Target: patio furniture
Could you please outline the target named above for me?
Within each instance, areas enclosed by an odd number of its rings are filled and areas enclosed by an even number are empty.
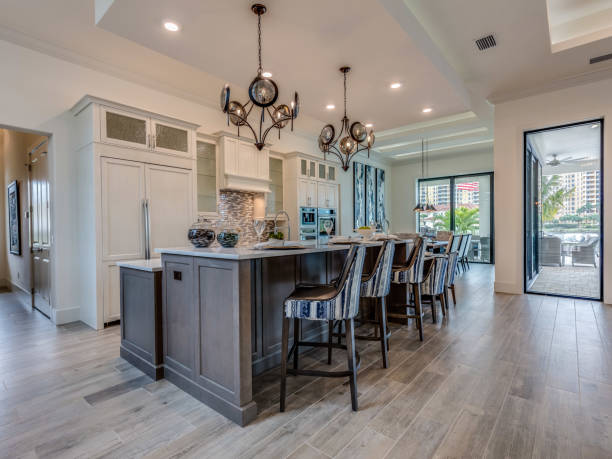
[[[597,246],[599,242],[599,238],[595,237],[587,242],[575,245],[572,249],[571,253],[572,261],[572,267],[576,264],[592,265],[597,268],[596,256]]]
[[[562,242],[561,238],[554,236],[543,236],[540,240],[540,264],[549,266],[553,265],[562,266]]]

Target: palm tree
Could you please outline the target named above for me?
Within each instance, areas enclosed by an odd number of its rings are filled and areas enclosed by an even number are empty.
[[[470,209],[466,207],[460,207],[455,210],[455,232],[464,234],[467,233],[474,233],[479,227],[479,209],[477,208]],[[434,227],[438,230],[446,230],[450,229],[450,210],[443,213],[436,215],[434,221]]]
[[[542,220],[545,222],[553,221],[558,213],[564,205],[564,201],[574,193],[574,188],[567,190],[561,187],[560,175],[553,175],[551,176],[543,176],[542,179],[541,191],[542,207]]]

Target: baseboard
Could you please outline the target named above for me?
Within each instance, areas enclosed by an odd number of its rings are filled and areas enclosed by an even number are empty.
[[[494,290],[496,293],[521,294],[523,293],[522,288],[513,283],[494,281]]]
[[[72,308],[68,308],[58,309],[52,308],[51,311],[52,315],[51,319],[56,325],[60,325],[80,321],[80,307],[74,307]]]
[[[13,282],[9,280],[7,280],[7,287],[16,292],[27,295],[30,299],[31,297],[31,292],[20,285]]]

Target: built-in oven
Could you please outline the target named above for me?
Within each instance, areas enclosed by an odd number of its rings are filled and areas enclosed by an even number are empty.
[[[331,229],[329,233],[330,237],[336,235],[337,224],[336,217],[336,209],[318,208],[317,217],[318,236],[321,238],[325,238],[328,236],[328,232],[326,231],[327,221],[331,222]]]
[[[300,224],[299,226],[300,240],[316,240],[318,232],[317,225],[317,208],[307,207],[300,207]]]

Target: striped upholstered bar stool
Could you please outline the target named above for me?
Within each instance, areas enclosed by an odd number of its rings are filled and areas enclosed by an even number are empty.
[[[281,368],[280,412],[285,411],[286,385],[287,374],[323,377],[348,377],[350,385],[352,408],[355,412],[358,408],[356,379],[358,367],[354,339],[354,317],[358,314],[362,273],[365,255],[365,247],[359,246],[353,246],[349,253],[341,275],[336,282],[328,285],[319,285],[297,286],[293,293],[284,302],[282,333]],[[344,321],[346,329],[346,345],[315,342],[300,341],[296,332],[292,350],[294,357],[294,368],[287,369],[289,330],[289,326],[292,318],[294,322],[294,329],[299,330],[299,320],[334,321]],[[348,358],[348,371],[333,371],[300,370],[297,366],[297,357],[300,346],[325,347],[329,345],[347,350]]]
[[[391,280],[393,259],[395,251],[395,243],[389,240],[385,241],[378,254],[374,267],[370,273],[362,275],[362,279],[360,291],[362,298],[370,298],[374,300],[375,304],[375,316],[374,320],[365,320],[359,319],[359,323],[373,323],[377,326],[374,336],[355,335],[355,339],[375,341],[380,341],[383,362],[383,368],[388,368],[388,340],[390,336],[386,316],[386,298],[389,293]],[[341,332],[341,322],[336,323],[330,321],[329,326],[328,363],[331,363],[331,357],[333,348],[332,343],[333,336],[344,336]],[[336,326],[340,328],[339,333],[333,333]]]
[[[448,261],[448,266],[447,270],[446,283],[445,300],[448,308],[449,303],[448,296],[448,291],[450,290],[452,294],[453,305],[457,306],[456,305],[455,282],[455,278],[457,270],[458,264],[458,251],[452,251],[447,253]]]
[[[436,305],[436,299],[440,302],[441,309],[444,316],[446,315],[446,303],[445,298],[447,274],[448,262],[448,255],[444,254],[437,254],[427,257],[424,269],[427,273],[423,283],[421,292],[422,298],[425,302],[431,302],[432,318],[434,324],[437,320]]]
[[[412,302],[404,305],[392,305],[395,306],[402,306],[406,308],[406,314],[394,313],[387,313],[388,317],[408,319],[412,318],[416,319],[416,324],[419,331],[420,340],[423,341],[423,313],[421,305],[421,285],[425,278],[424,266],[426,245],[422,237],[417,237],[407,261],[405,265],[393,266],[392,279],[393,283],[409,285],[412,295]],[[409,313],[409,309],[414,309],[414,314]]]

